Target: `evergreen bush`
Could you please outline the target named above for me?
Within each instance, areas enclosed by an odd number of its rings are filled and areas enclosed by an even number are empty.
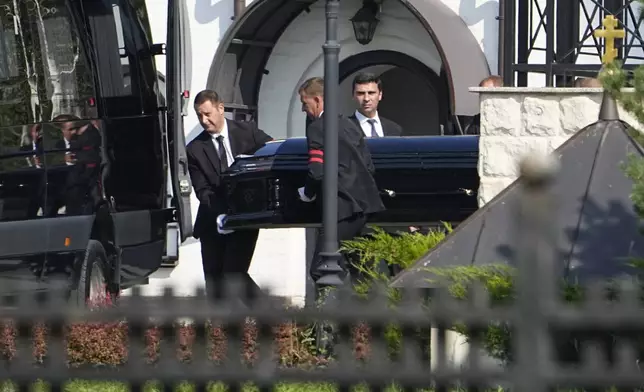
[[[356,296],[367,299],[373,287],[387,285],[392,277],[380,269],[381,261],[383,261],[389,266],[395,266],[405,269],[409,268],[423,255],[443,240],[448,233],[452,231],[451,225],[444,223],[444,230],[436,229],[431,229],[425,234],[418,232],[404,232],[393,235],[378,227],[372,227],[373,231],[370,235],[343,242],[340,247],[342,251],[356,255],[353,265],[360,273],[361,277],[353,286]],[[400,352],[402,339],[402,331],[396,323],[389,323],[385,329],[384,334],[390,358],[395,359]],[[420,341],[426,342],[426,353],[429,358],[429,331],[425,328],[418,328],[417,337]],[[390,302],[390,306],[394,306],[400,298],[400,290],[389,288],[388,293]],[[368,341],[370,337],[367,332],[361,339]],[[368,327],[363,325],[362,330],[368,331]]]

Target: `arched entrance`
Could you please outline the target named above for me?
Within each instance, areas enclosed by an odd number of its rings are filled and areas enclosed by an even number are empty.
[[[294,132],[295,123],[302,124],[295,97],[299,78],[285,83],[279,73],[297,61],[301,69],[292,71],[287,76],[300,72],[302,79],[312,73],[321,74],[322,55],[320,33],[324,31],[323,7],[325,1],[255,0],[227,32],[220,43],[208,77],[208,87],[216,89],[223,96],[232,117],[259,120],[261,126],[274,133],[278,131],[277,137],[299,136],[303,131],[303,125]],[[439,110],[442,119],[456,115],[473,115],[478,113],[478,97],[468,92],[469,87],[478,85],[479,81],[490,74],[487,61],[478,43],[462,19],[440,0],[391,0],[383,3],[383,19],[397,12],[392,19],[381,24],[382,29],[400,23],[398,30],[413,21],[420,32],[410,36],[393,29],[386,33],[380,28],[371,44],[364,46],[358,45],[353,37],[346,36],[342,41],[341,58],[375,50],[395,50],[415,59],[445,79],[445,93],[437,101],[448,103],[446,110]],[[346,22],[363,4],[359,0],[341,1],[341,22]],[[290,35],[296,40],[288,44],[293,52],[286,53],[279,43],[293,26],[306,19],[302,30]],[[410,75],[399,70],[390,72],[389,78],[407,77],[407,82],[419,74]],[[266,103],[275,106],[278,100],[290,100],[263,113]],[[277,116],[277,111],[282,121],[270,121],[265,125],[266,115]],[[312,57],[302,51],[314,50],[316,57]],[[435,53],[435,61],[429,58],[427,53]],[[404,10],[403,21],[398,10]],[[317,12],[317,19],[311,18]],[[286,134],[279,134],[283,128]]]
[[[370,72],[380,76],[383,83],[383,99],[379,106],[379,114],[401,125],[404,131],[403,136],[428,135],[442,135],[441,125],[446,123],[452,110],[449,98],[449,83],[444,72],[437,73],[416,59],[404,53],[386,50],[376,50],[359,53],[345,59],[339,64],[340,86],[340,109],[342,114],[348,115],[354,112],[355,105],[351,98],[353,77],[359,72]]]

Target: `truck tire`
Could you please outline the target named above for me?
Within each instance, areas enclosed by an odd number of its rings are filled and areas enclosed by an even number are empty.
[[[107,264],[107,258],[105,250],[101,243],[95,240],[89,240],[87,247],[82,259],[78,265],[78,280],[76,289],[71,291],[69,301],[71,306],[85,308],[89,305],[100,306],[104,306],[113,301],[108,289],[108,283],[106,278]]]

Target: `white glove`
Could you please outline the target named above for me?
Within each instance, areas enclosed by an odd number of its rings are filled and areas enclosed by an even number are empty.
[[[298,192],[300,200],[304,202],[312,202],[316,199],[316,195],[313,196],[313,198],[309,198],[305,195],[304,191],[305,187],[300,187],[302,188],[298,188]]]
[[[223,227],[226,216],[225,214],[222,214],[218,216],[216,220],[217,222],[217,229],[218,233],[223,234],[229,234],[235,231],[233,230],[224,230]]]

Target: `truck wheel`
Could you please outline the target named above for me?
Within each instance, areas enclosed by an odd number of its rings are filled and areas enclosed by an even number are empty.
[[[95,240],[90,240],[88,244],[79,267],[78,282],[77,288],[71,292],[70,301],[73,306],[84,307],[105,306],[113,301],[109,293],[108,284],[105,273],[107,265],[107,257],[104,248],[100,242]]]

